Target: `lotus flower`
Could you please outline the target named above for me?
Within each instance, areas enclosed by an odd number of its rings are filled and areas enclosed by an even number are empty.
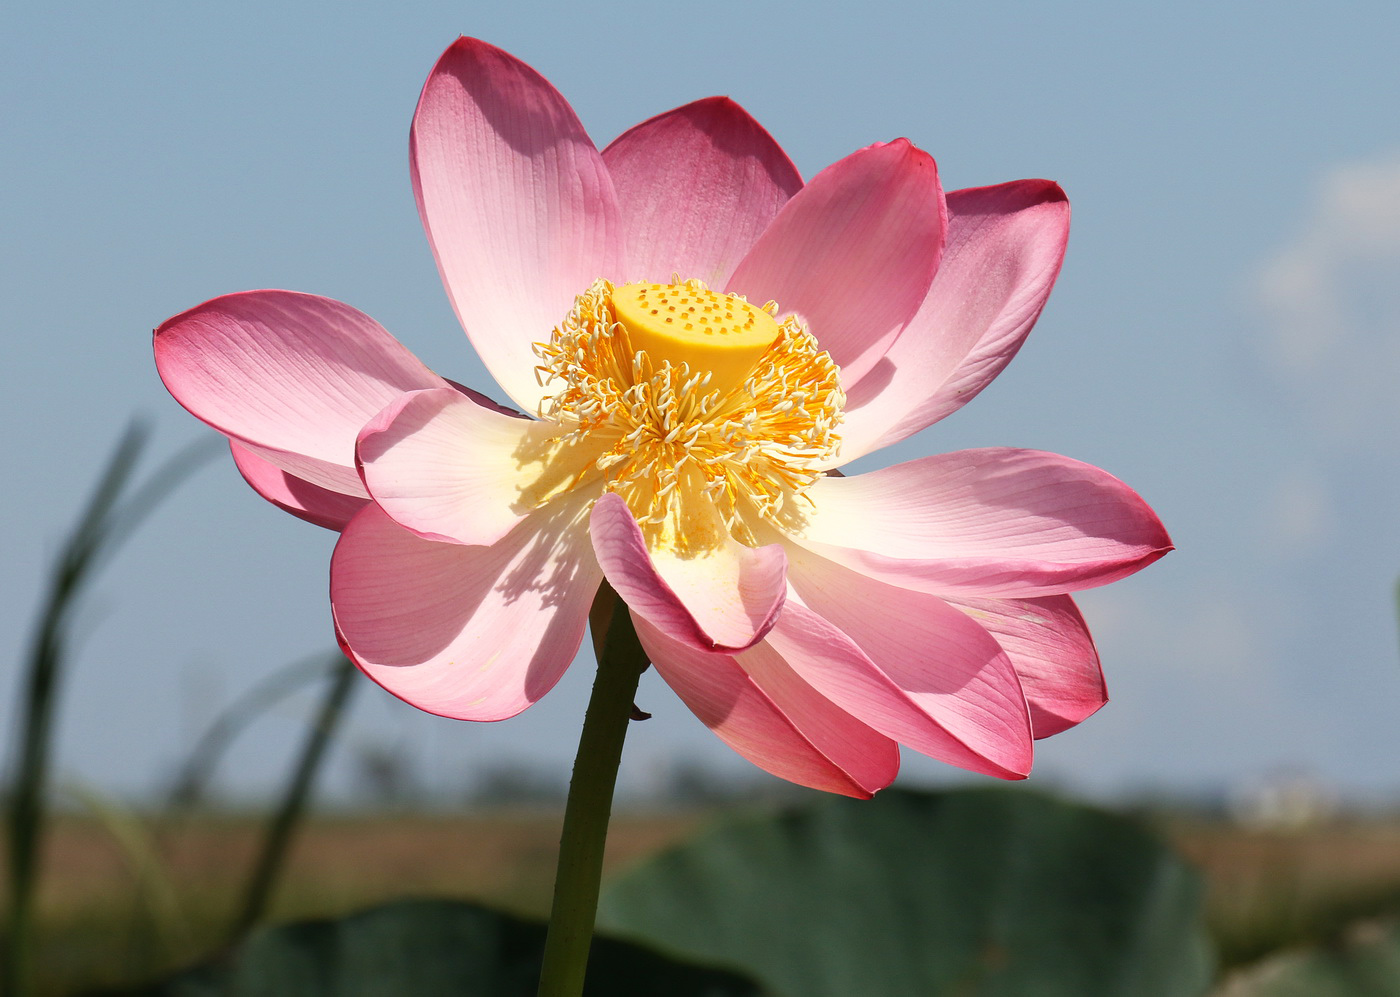
[[[164,382],[181,405],[229,438],[240,472],[270,502],[341,534],[331,562],[331,603],[340,643],[364,672],[395,695],[431,713],[486,722],[516,715],[548,692],[578,652],[591,603],[604,577],[626,603],[652,664],[692,711],[731,747],[771,773],[821,790],[866,797],[895,778],[900,744],[960,767],[1008,779],[1029,773],[1033,741],[1076,724],[1106,701],[1096,650],[1069,592],[1112,582],[1163,556],[1171,542],[1140,496],[1101,469],[1048,453],[1002,448],[946,453],[847,477],[837,467],[926,428],[975,396],[1014,355],[1041,311],[1061,264],[1070,212],[1058,185],[1035,179],[944,193],[932,158],[903,138],[856,151],[805,182],[772,137],[729,98],[699,100],[636,125],[599,153],[566,100],[529,66],[484,42],[462,38],[445,52],[426,83],[412,124],[410,165],[418,206],[447,292],[471,342],[518,412],[435,375],[367,315],[327,298],[268,289],[216,298],[170,319],[155,332],[156,360]]]

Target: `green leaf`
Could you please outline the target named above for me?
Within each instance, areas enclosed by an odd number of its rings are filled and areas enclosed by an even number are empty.
[[[1400,993],[1400,926],[1393,922],[1370,921],[1357,924],[1330,945],[1273,956],[1235,975],[1218,993],[1218,997],[1368,997]]]
[[[1201,912],[1201,888],[1193,873],[1143,829],[1114,815],[1016,790],[982,789],[934,794],[887,791],[867,802],[833,798],[805,811],[725,825],[667,852],[612,883],[601,903],[599,924],[613,933],[653,943],[664,951],[742,969],[786,997],[998,997],[1116,995],[1143,997],[1199,996],[1211,981],[1211,960]]]
[[[533,997],[537,989],[545,926],[461,901],[419,900],[393,903],[336,920],[308,921],[266,929],[255,934],[230,957],[137,992],[143,997],[515,997]],[[757,985],[735,973],[681,962],[624,942],[598,938],[594,944],[585,994],[589,997],[628,995],[663,997],[766,997]]]

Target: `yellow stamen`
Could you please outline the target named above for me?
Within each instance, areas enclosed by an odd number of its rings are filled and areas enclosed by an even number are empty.
[[[528,457],[549,470],[522,500],[543,503],[572,487],[601,487],[622,496],[652,543],[680,553],[697,552],[719,542],[708,525],[716,519],[740,542],[751,543],[771,525],[800,529],[809,487],[831,465],[839,449],[838,429],[845,401],[836,365],[795,317],[774,321],[775,305],[755,308],[737,296],[711,293],[698,280],[672,285],[628,285],[620,289],[601,279],[581,295],[548,343],[536,343],[541,384],[553,387],[537,413],[558,428]],[[625,324],[624,315],[644,296],[654,302],[663,290],[677,309],[709,306],[741,329],[734,336],[740,347],[709,350],[663,332],[641,343],[651,333],[649,323]],[[766,319],[772,335],[747,332],[751,312]],[[728,339],[724,333],[700,339]]]
[[[634,283],[614,288],[610,299],[616,320],[624,326],[632,349],[646,353],[657,369],[664,360],[678,367],[684,362],[692,372],[711,372],[711,387],[721,390],[742,383],[759,359],[780,334],[779,325],[771,315],[740,298],[707,290],[698,280],[677,284]]]

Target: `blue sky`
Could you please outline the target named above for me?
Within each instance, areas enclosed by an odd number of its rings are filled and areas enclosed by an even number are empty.
[[[417,3],[408,10],[368,5],[97,3],[6,12],[0,36],[0,300],[5,311],[3,421],[16,436],[1,505],[8,526],[0,579],[0,716],[9,749],[17,671],[46,566],[126,419],[150,415],[165,454],[200,432],[163,390],[150,363],[149,330],[164,318],[221,292],[279,286],[339,297],[374,316],[446,377],[489,387],[446,302],[415,212],[407,168],[407,129],[420,86],[437,56],[458,34],[478,35],[529,61],[568,96],[600,146],[638,120],[703,95],[730,94],[767,126],[807,176],[857,147],[903,135],[932,152],[950,189],[1042,175],[1062,183],[1075,210],[1068,260],[1046,313],[1018,359],[976,402],[879,461],[977,445],[1047,448],[1103,466],[1139,489],[1161,514],[1180,549],[1140,575],[1082,599],[1102,652],[1113,702],[1080,728],[1040,744],[1037,779],[1100,794],[1143,785],[1187,789],[1249,785],[1283,770],[1307,772],[1352,796],[1392,797],[1400,786],[1400,675],[1392,592],[1400,561],[1397,533],[1400,323],[1400,9],[1391,4],[910,4],[712,4],[696,7],[603,1],[592,5]],[[262,504],[225,462],[182,489],[104,575],[89,605],[60,720],[61,779],[131,796],[158,789],[221,705],[288,661],[331,644],[325,575],[333,537]],[[466,725],[424,716],[364,684],[331,783],[345,793],[355,752],[375,747],[403,752],[444,800],[462,791],[476,771],[512,758],[568,769],[592,666],[585,658],[546,701],[502,725]],[[633,729],[623,779],[637,793],[681,761],[745,772],[659,682],[649,681],[640,701],[656,718]],[[299,699],[264,719],[229,758],[223,785],[256,794],[276,780],[309,700]],[[904,778],[925,783],[953,778],[953,771],[910,755]]]

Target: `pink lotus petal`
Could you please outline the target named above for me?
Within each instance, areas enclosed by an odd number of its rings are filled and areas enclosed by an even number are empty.
[[[357,454],[364,483],[377,504],[396,522],[425,538],[465,544],[490,545],[504,537],[534,506],[521,496],[539,472],[531,473],[532,438],[559,431],[551,426],[502,414],[449,387],[408,393],[397,399],[366,425],[359,437]]]
[[[1053,596],[1029,600],[987,600],[967,599],[947,600],[991,633],[1009,657],[1021,681],[1029,705],[1032,728],[1037,740],[1073,727],[1107,703],[1107,694],[1097,652],[1084,621],[1070,596]]]
[[[248,484],[264,498],[285,511],[316,525],[339,532],[367,503],[368,498],[327,490],[282,470],[235,441],[230,441],[230,448],[237,468]]]
[[[602,576],[589,549],[584,521],[585,502],[558,502],[522,522],[516,530],[491,547],[428,541],[399,526],[375,505],[369,505],[345,527],[331,563],[331,601],[342,646],[363,671],[392,694],[429,713],[466,720],[501,720],[521,712],[551,689],[576,655],[585,629],[589,607]]]
[[[452,387],[478,404],[495,412],[515,418],[526,419],[531,418],[515,409],[497,402],[486,394],[482,393],[449,378],[444,380]]]
[[[685,558],[666,551],[649,551],[641,531],[622,497],[608,492],[595,502],[590,523],[595,554],[608,580],[628,606],[672,638],[704,651],[745,649],[762,639],[773,625],[786,598],[786,555],[779,544],[752,549],[725,536],[713,549]]]
[[[1012,663],[986,629],[935,596],[883,584],[805,552],[793,551],[791,582],[800,600],[791,597],[766,643],[785,657],[795,671],[836,704],[880,732],[924,754],[975,772],[1017,780],[1029,773],[1034,753],[1026,699]]]
[[[172,395],[190,412],[224,434],[250,446],[258,456],[311,483],[349,495],[362,491],[354,467],[354,440],[361,426],[405,390],[446,386],[375,321],[347,305],[323,297],[267,289],[218,297],[165,321],[155,332],[155,356],[159,373]]]
[[[980,392],[1016,354],[1040,313],[1059,272],[1068,237],[1070,210],[1060,186],[1044,180],[1029,180],[948,193],[948,242],[927,299],[882,360],[855,387],[848,387],[848,402],[842,430],[843,463],[904,438],[953,412]]]
[[[735,102],[723,96],[696,101],[632,127],[604,150],[602,154],[616,188],[629,251],[620,272],[625,280],[670,283],[674,272],[683,279],[698,278],[715,288],[723,287],[737,265],[783,206],[803,185],[799,173],[771,136]]]
[[[440,57],[422,92],[411,132],[411,167],[420,214],[451,301],[478,354],[499,383],[525,412],[535,413],[542,393],[534,377],[533,342],[546,341],[580,294],[597,278],[614,276],[621,234],[613,185],[600,156],[569,104],[543,77],[511,55],[477,39],[461,38]]]
[[[671,639],[636,613],[632,614],[641,643],[658,672],[701,721],[734,750],[764,770],[802,786],[865,799],[894,780],[899,764],[898,745],[837,708],[795,675],[778,654],[761,644],[743,653],[748,664],[741,668],[732,656],[701,651]]]
[[[1137,493],[1104,470],[1042,451],[990,448],[927,457],[852,477],[823,477],[807,492],[814,504],[799,543],[867,575],[921,591],[961,596],[1030,598],[1096,587],[1129,575],[1164,555],[1173,546],[1157,517]]]
[[[855,384],[885,353],[926,296],[942,252],[946,219],[943,196],[933,159],[904,139],[859,150],[819,173],[788,202],[732,276],[726,290],[746,295],[754,304],[776,299],[781,314],[798,313],[820,344],[842,368],[843,384]]]

